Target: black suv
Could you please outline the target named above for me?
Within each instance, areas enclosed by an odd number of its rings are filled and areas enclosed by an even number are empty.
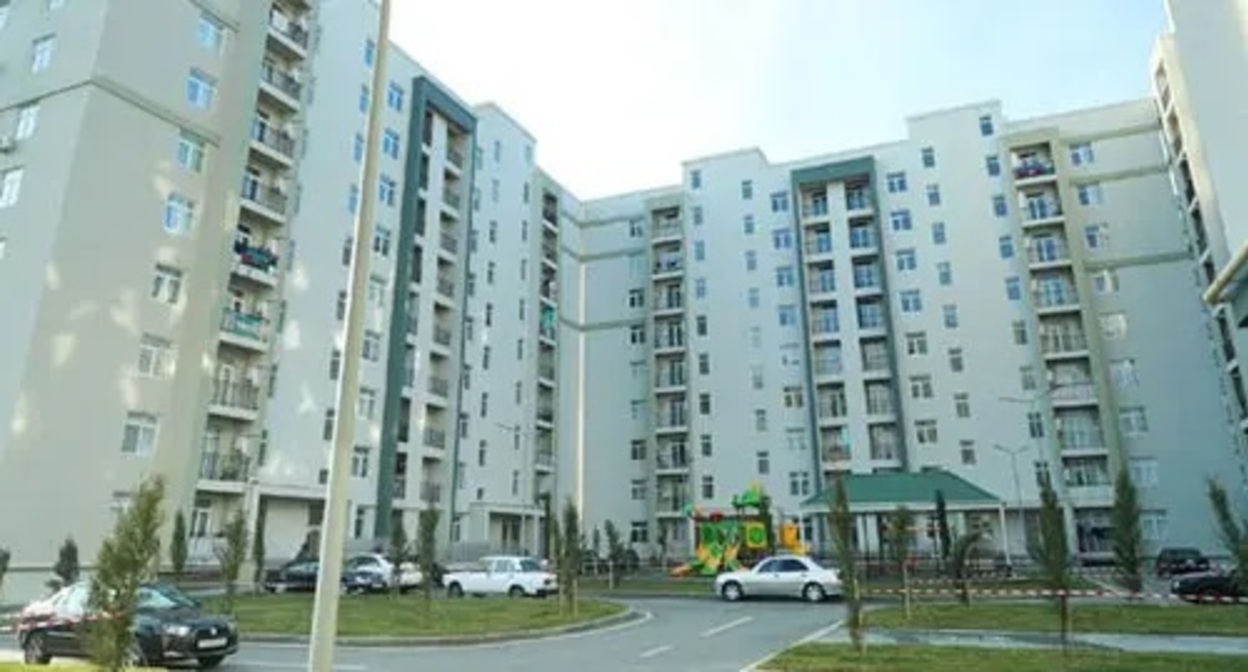
[[[197,602],[169,584],[142,584],[137,593],[137,611],[131,628],[134,636],[126,661],[134,666],[156,664],[193,662],[205,669],[218,667],[226,656],[238,651],[238,629],[233,621],[222,616],[203,613]],[[84,625],[93,615],[89,613],[90,585],[84,581],[62,589],[50,597],[30,604],[19,614],[16,624],[17,639],[27,665],[47,665],[53,657],[85,658],[89,655]]]
[[[1158,577],[1164,577],[1199,572],[1206,572],[1210,570],[1210,560],[1195,548],[1175,547],[1177,548],[1165,548],[1160,551],[1155,562],[1155,572]]]

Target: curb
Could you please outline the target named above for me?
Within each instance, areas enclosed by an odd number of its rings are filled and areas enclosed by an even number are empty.
[[[605,600],[620,599],[683,599],[700,600],[719,599],[714,592],[705,593],[657,592],[645,591],[626,591],[619,591],[581,593],[587,597],[592,597]]]
[[[534,630],[492,634],[456,636],[415,636],[411,637],[367,636],[337,637],[336,645],[350,647],[397,647],[410,648],[444,646],[468,646],[482,644],[541,639],[556,636],[589,632],[638,620],[644,617],[643,613],[629,606],[624,611],[582,623]],[[241,643],[296,644],[309,644],[309,636],[268,633],[257,633],[241,636]]]

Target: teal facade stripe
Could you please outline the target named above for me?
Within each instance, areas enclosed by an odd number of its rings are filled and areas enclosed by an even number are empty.
[[[422,167],[425,112],[431,110],[446,118],[471,138],[475,137],[476,117],[426,77],[413,79],[408,132],[409,144],[406,159],[400,224],[396,249],[395,277],[388,333],[385,394],[383,402],[383,416],[378,465],[376,512],[374,523],[374,538],[388,540],[391,530],[399,438],[398,433],[403,409],[402,392],[405,385],[406,333],[411,316],[408,298],[413,278],[412,258],[415,242],[421,200],[418,186],[424,178]],[[471,228],[473,173],[471,163],[462,169],[468,174],[461,216],[466,231]],[[421,460],[409,458],[408,474],[420,474]],[[467,275],[467,244],[461,247],[459,263]],[[467,300],[461,291],[458,301],[460,305],[456,319],[462,319],[463,302]],[[409,445],[421,446],[421,439],[409,435]],[[455,446],[455,460],[458,452],[458,420],[456,416]],[[436,274],[435,268],[427,271],[425,275]],[[356,241],[356,244],[371,244],[371,241]],[[458,386],[454,394],[458,399]]]

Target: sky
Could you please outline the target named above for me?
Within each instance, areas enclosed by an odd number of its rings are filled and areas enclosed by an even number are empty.
[[[904,138],[906,116],[983,100],[1001,99],[1007,117],[1018,119],[1147,96],[1151,46],[1166,24],[1161,0],[647,0],[393,0],[391,39],[469,103],[496,102],[537,138],[537,163],[580,198],[587,199],[680,182],[681,161],[756,146],[775,162]]]

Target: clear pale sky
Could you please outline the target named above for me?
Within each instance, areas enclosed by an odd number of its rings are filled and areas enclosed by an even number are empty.
[[[469,102],[496,102],[537,137],[537,161],[581,199],[679,182],[681,161],[744,147],[759,146],[773,162],[902,138],[905,116],[986,99],[1002,99],[1007,116],[1021,118],[1148,95],[1148,60],[1153,42],[1166,23],[1162,0],[586,0],[394,0],[392,39]]]

